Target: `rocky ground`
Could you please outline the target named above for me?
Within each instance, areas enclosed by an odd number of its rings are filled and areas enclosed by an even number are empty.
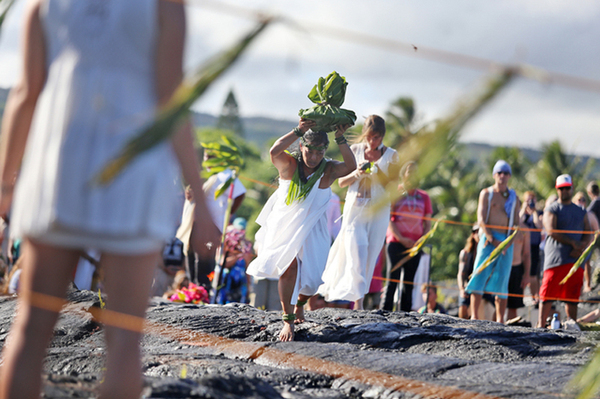
[[[277,335],[282,325],[279,313],[261,311],[246,305],[208,306],[185,305],[153,300],[148,312],[148,333],[144,339],[145,397],[152,398],[413,398],[429,397],[444,398],[568,398],[573,396],[563,391],[572,376],[589,359],[600,336],[597,332],[554,331],[521,327],[506,327],[493,322],[460,320],[451,316],[379,311],[355,311],[326,308],[307,313],[307,322],[297,327],[296,342],[277,343]],[[102,328],[94,322],[87,310],[99,305],[97,296],[90,292],[73,292],[68,296],[72,303],[65,308],[48,355],[44,387],[44,398],[91,398],[102,378],[104,349]],[[0,343],[4,343],[17,302],[12,298],[0,298]]]

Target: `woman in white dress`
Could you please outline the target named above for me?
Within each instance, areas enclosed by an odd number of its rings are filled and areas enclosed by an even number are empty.
[[[292,341],[294,337],[294,323],[304,321],[304,306],[311,296],[315,294],[322,282],[321,278],[327,257],[330,242],[326,213],[331,195],[330,185],[337,179],[350,173],[356,166],[354,157],[343,134],[350,125],[338,126],[335,135],[335,140],[338,145],[343,158],[343,162],[323,158],[330,142],[325,132],[315,132],[309,129],[315,125],[314,121],[300,120],[299,126],[276,141],[270,150],[271,161],[279,172],[279,187],[269,199],[258,217],[257,222],[261,227],[256,235],[257,257],[248,267],[247,273],[257,278],[279,278],[278,287],[283,313],[284,326],[279,336],[281,341]],[[294,156],[285,150],[296,141],[301,136],[300,153]]]
[[[357,162],[358,168],[352,173],[338,180],[341,187],[348,187],[343,213],[341,230],[331,248],[323,278],[324,283],[319,289],[319,293],[323,295],[326,301],[334,301],[339,300],[354,301],[354,309],[363,310],[363,298],[368,292],[377,259],[384,244],[390,211],[390,205],[383,206],[380,210],[374,213],[371,205],[385,195],[382,180],[397,176],[398,156],[395,150],[384,146],[382,142],[385,134],[385,121],[377,115],[370,115],[366,120],[358,143],[351,146]]]
[[[11,232],[25,240],[18,312],[4,348],[2,368],[0,372],[0,398],[39,398],[43,360],[58,316],[56,306],[48,308],[49,304],[60,302],[74,274],[81,248],[97,248],[101,253],[101,264],[104,270],[108,310],[128,317],[133,323],[126,326],[107,322],[105,329],[107,344],[106,374],[99,393],[102,398],[138,398],[142,388],[141,364],[139,343],[153,275],[164,244],[175,232],[179,208],[177,180],[181,171],[194,192],[199,235],[194,238],[194,244],[217,242],[220,234],[208,216],[189,122],[182,125],[169,142],[163,143],[134,160],[112,183],[102,186],[90,183],[105,163],[116,155],[127,141],[153,120],[158,108],[166,104],[181,81],[185,20],[184,6],[180,3],[167,1],[30,0],[25,13],[23,76],[9,96],[3,121],[0,148],[0,215],[6,215],[12,203]]]

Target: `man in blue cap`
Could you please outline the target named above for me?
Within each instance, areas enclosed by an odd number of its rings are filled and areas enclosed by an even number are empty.
[[[520,202],[514,190],[508,188],[508,182],[512,173],[510,165],[505,160],[499,160],[493,168],[494,185],[482,190],[479,197],[477,215],[481,236],[478,245],[473,275],[466,287],[465,291],[471,295],[471,319],[482,319],[479,309],[483,293],[489,293],[496,296],[496,321],[503,324],[506,302],[499,299],[507,299],[509,279],[512,265],[513,251],[512,244],[506,248],[486,269],[480,268],[488,258],[493,250],[497,247],[511,234],[511,230],[519,221]]]

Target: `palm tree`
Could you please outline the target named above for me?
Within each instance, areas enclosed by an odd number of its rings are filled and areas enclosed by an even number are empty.
[[[542,156],[536,165],[527,175],[527,179],[542,196],[546,197],[553,193],[556,177],[562,174],[570,174],[573,180],[574,184],[576,190],[584,190],[594,165],[594,159],[589,159],[586,163],[579,157],[570,156],[565,153],[560,142],[557,140],[542,146]]]

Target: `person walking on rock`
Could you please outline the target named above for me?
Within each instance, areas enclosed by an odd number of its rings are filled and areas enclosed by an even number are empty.
[[[586,210],[572,202],[572,179],[570,175],[564,174],[557,177],[555,187],[557,191],[558,200],[545,208],[543,218],[544,227],[548,234],[545,246],[544,271],[540,292],[540,302],[537,327],[545,327],[546,320],[550,313],[552,304],[555,300],[559,299],[565,302],[565,310],[568,318],[577,320],[577,308],[584,277],[583,265],[569,278],[565,284],[560,284],[592,239],[592,234],[582,234],[587,231],[591,231],[590,224]]]
[[[480,191],[477,214],[479,227],[482,234],[478,244],[473,276],[464,290],[471,295],[471,319],[482,319],[479,309],[484,291],[496,296],[496,321],[503,322],[502,300],[507,298],[509,279],[512,266],[513,252],[513,247],[512,243],[486,268],[479,273],[476,273],[494,249],[499,245],[511,234],[511,230],[519,221],[519,200],[514,190],[508,188],[508,183],[512,173],[510,165],[505,160],[499,160],[493,168],[494,185]]]
[[[395,176],[398,172],[398,156],[396,151],[383,145],[383,140],[385,133],[385,121],[377,115],[370,115],[363,124],[363,133],[358,143],[351,146],[358,165],[355,171],[339,180],[340,187],[349,187],[346,197],[341,230],[330,251],[323,277],[324,284],[320,287],[319,292],[329,302],[340,300],[354,301],[354,309],[363,311],[363,299],[368,292],[378,256],[384,243],[389,218],[390,204],[383,206],[375,213],[371,206],[385,195],[384,184],[388,179],[391,171]]]
[[[91,1],[71,0],[31,0],[25,12],[23,78],[11,91],[3,118],[0,151],[0,215],[6,215],[12,202],[11,235],[24,238],[23,265],[18,310],[3,350],[3,361],[0,373],[0,399],[39,398],[44,358],[59,312],[47,305],[62,302],[77,265],[81,250],[91,247],[101,251],[100,265],[104,268],[108,311],[121,317],[108,319],[104,329],[107,347],[106,373],[98,396],[102,398],[137,398],[142,390],[140,342],[153,275],[165,242],[171,239],[178,220],[179,188],[176,184],[181,170],[196,198],[196,223],[200,231],[194,243],[201,247],[219,240],[218,230],[208,216],[189,122],[181,125],[171,139],[140,155],[111,182],[103,186],[91,183],[105,164],[119,153],[126,143],[152,122],[159,109],[167,104],[181,81],[185,32],[185,12],[183,4],[164,0]]]
[[[328,208],[331,195],[331,185],[335,180],[348,174],[356,169],[356,162],[354,156],[343,135],[349,125],[338,126],[335,135],[335,140],[338,145],[343,158],[343,162],[325,159],[324,156],[330,142],[326,132],[309,130],[315,126],[315,122],[301,119],[298,126],[277,140],[270,150],[270,159],[279,172],[279,187],[269,199],[258,217],[257,222],[261,227],[258,231],[255,238],[258,256],[248,267],[247,273],[257,278],[279,278],[278,287],[283,313],[284,326],[279,336],[280,341],[291,341],[294,337],[294,323],[304,321],[304,306],[310,297],[315,294],[322,283],[322,274],[326,263],[331,241],[328,229],[326,212]],[[301,137],[299,153],[295,154],[286,151],[298,138]]]

